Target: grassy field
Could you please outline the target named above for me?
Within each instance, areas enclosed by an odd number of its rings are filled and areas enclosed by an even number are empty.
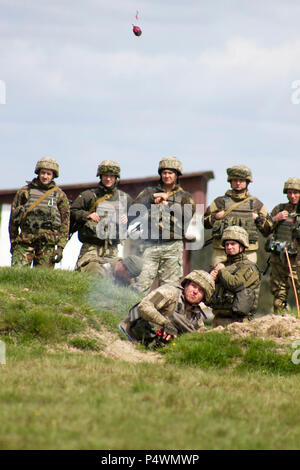
[[[116,290],[111,282],[97,280],[83,274],[71,272],[2,268],[0,272],[0,338],[6,344],[6,364],[0,365],[0,408],[1,424],[0,449],[25,449],[119,450],[232,449],[299,449],[300,435],[299,419],[300,403],[298,396],[300,381],[300,366],[291,361],[292,345],[279,346],[271,341],[263,341],[258,338],[233,338],[224,332],[211,332],[205,335],[186,335],[156,354],[160,360],[155,362],[131,361],[129,357],[117,360],[103,355],[105,334],[109,332],[121,341],[116,325],[125,316],[129,306],[138,301],[138,296],[127,289]],[[137,349],[145,353],[140,345]],[[135,346],[127,344],[134,350]]]

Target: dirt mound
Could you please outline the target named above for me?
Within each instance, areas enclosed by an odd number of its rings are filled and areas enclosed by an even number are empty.
[[[242,323],[235,322],[224,328],[227,331],[236,336],[243,337],[249,336],[258,337],[264,340],[272,340],[281,344],[286,344],[292,341],[300,338],[300,320],[289,314],[278,315],[272,314],[267,314],[251,321],[246,320]],[[218,329],[223,329],[223,327],[218,327]]]
[[[148,351],[141,351],[136,348],[134,344],[126,340],[122,340],[115,334],[108,332],[101,332],[101,338],[105,345],[103,350],[103,354],[107,357],[114,359],[122,360],[130,362],[159,362],[163,360],[160,355],[156,353]]]

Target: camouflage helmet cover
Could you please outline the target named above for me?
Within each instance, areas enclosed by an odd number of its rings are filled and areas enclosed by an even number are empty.
[[[159,163],[158,172],[160,175],[161,171],[162,171],[166,169],[176,170],[179,175],[182,175],[182,165],[178,158],[173,156],[169,156],[161,159]]]
[[[229,182],[233,179],[238,178],[245,179],[251,182],[253,181],[252,176],[251,170],[246,166],[244,165],[236,165],[230,168],[227,168],[227,174],[228,176],[227,181]]]
[[[52,170],[54,174],[54,177],[58,177],[59,175],[59,166],[56,160],[52,158],[46,157],[44,157],[39,160],[38,161],[35,168],[35,173],[38,174],[40,173],[38,172],[42,169]]]
[[[285,193],[286,194],[289,189],[292,189],[300,191],[300,178],[298,177],[290,177],[292,178],[288,178],[286,182],[284,184],[283,193]]]
[[[107,175],[112,175],[117,177],[120,178],[120,167],[118,163],[112,160],[103,160],[98,166],[97,172],[96,176]]]
[[[249,246],[249,237],[247,232],[243,227],[237,226],[228,226],[224,231],[221,240],[221,242],[223,246],[225,245],[225,241],[230,240],[236,241],[243,245],[246,248],[250,247]]]
[[[213,277],[207,272],[203,270],[193,270],[187,275],[185,277],[181,283],[183,287],[187,281],[192,281],[200,287],[205,291],[205,302],[209,302],[214,292],[215,288],[215,283]]]

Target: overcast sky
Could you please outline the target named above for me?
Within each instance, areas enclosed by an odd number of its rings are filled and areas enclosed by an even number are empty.
[[[208,203],[227,190],[226,168],[236,164],[245,164],[252,169],[254,182],[249,189],[264,202],[268,210],[285,199],[282,190],[284,181],[291,176],[300,176],[300,4],[299,0],[143,0],[0,0],[0,57],[1,103],[3,99],[3,83],[6,88],[6,104],[0,104],[0,134],[2,170],[0,174],[0,189],[17,188],[32,178],[36,160],[45,156],[56,158],[60,165],[59,185],[96,181],[97,164],[105,158],[120,162],[123,179],[156,175],[159,160],[165,155],[175,155],[182,161],[184,173],[213,170],[215,178],[209,182]],[[143,34],[139,37],[133,36],[132,27],[137,9]]]

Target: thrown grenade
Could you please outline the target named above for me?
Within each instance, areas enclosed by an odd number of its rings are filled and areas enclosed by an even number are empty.
[[[141,28],[138,26],[133,25],[133,33],[137,36],[141,36],[142,32]]]

